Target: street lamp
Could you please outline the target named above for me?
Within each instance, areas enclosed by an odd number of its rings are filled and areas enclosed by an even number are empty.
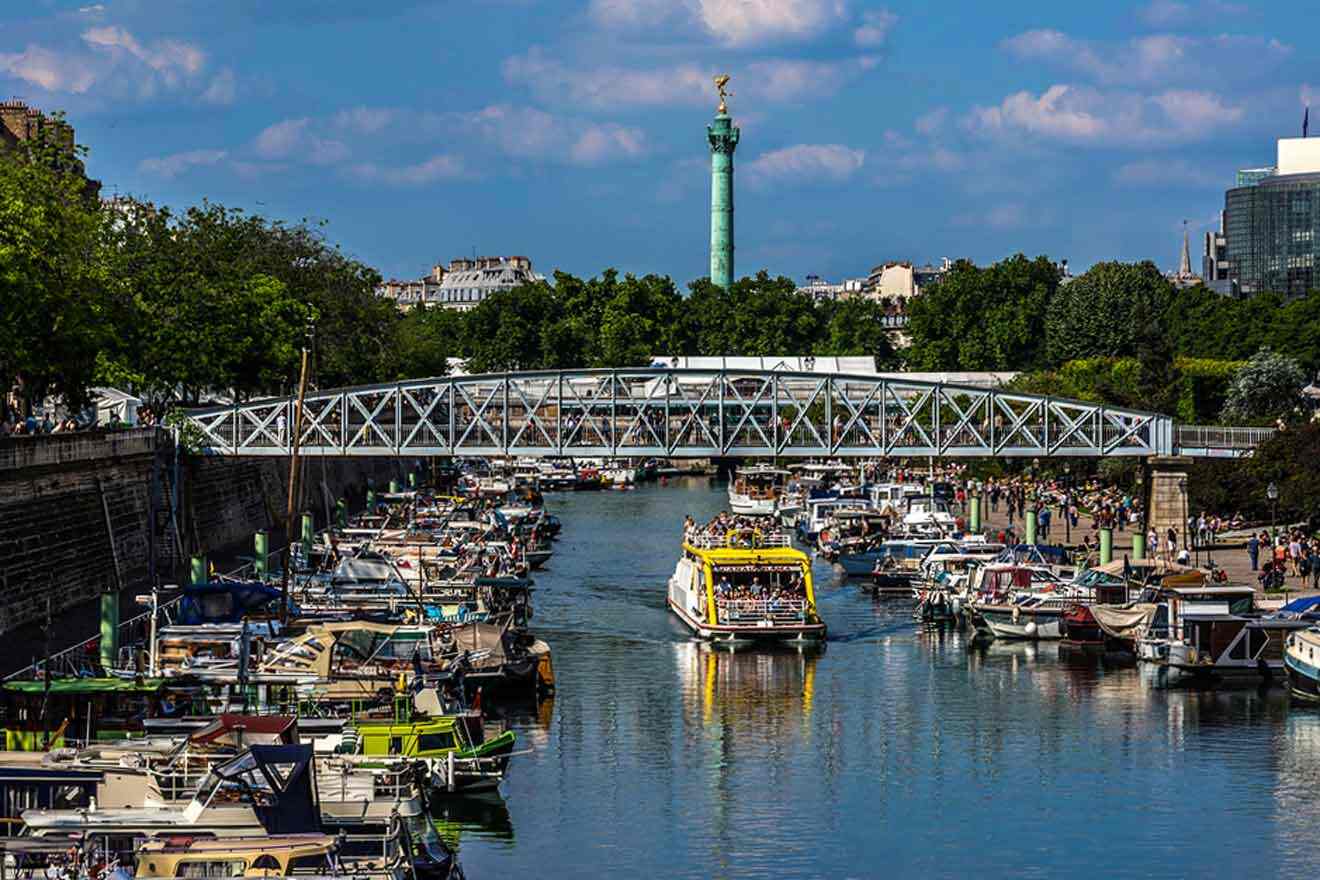
[[[1063,514],[1065,521],[1066,543],[1071,546],[1071,513],[1072,499],[1070,470],[1070,466],[1066,461],[1063,467],[1065,489]]]
[[[1273,540],[1277,540],[1277,502],[1279,495],[1279,490],[1277,484],[1272,481],[1267,485],[1266,494],[1272,505],[1271,536]]]

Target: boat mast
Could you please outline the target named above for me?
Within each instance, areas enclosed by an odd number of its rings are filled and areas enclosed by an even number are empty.
[[[299,453],[304,409],[304,403],[308,378],[309,350],[305,340],[301,352],[301,363],[298,395],[295,406],[291,446],[290,467],[286,516],[286,533],[287,547],[281,587],[281,623],[287,624],[289,607],[289,580],[293,554],[295,520],[297,501]]]

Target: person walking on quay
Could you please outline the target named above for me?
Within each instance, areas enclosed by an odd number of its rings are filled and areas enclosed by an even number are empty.
[[[1046,506],[1042,505],[1038,515],[1042,541],[1048,544],[1052,515],[1050,509]]]
[[[1258,536],[1253,532],[1247,543],[1247,547],[1250,563],[1250,570],[1255,573],[1258,569],[1259,553],[1261,546],[1261,542]]]
[[[1320,540],[1313,538],[1310,543],[1311,558],[1312,562],[1310,574],[1311,584],[1311,589],[1316,590],[1320,590]]]
[[[1167,532],[1166,536],[1165,551],[1166,561],[1170,563],[1174,562],[1178,544],[1178,537],[1176,528],[1170,527]]]
[[[1148,557],[1153,559],[1158,557],[1160,549],[1158,533],[1156,529],[1153,525],[1149,527],[1147,535],[1147,553]]]
[[[992,481],[990,492],[990,504],[992,513],[997,513],[1000,496],[1000,488],[997,482]]]

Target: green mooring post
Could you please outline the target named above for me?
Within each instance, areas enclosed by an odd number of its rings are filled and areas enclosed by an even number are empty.
[[[1029,545],[1036,545],[1037,535],[1037,514],[1035,510],[1028,510],[1025,514],[1025,543]]]
[[[1113,532],[1112,528],[1102,528],[1100,531],[1100,539],[1099,560],[1101,565],[1105,565],[1112,561],[1113,555]]]
[[[269,533],[262,530],[256,532],[254,538],[254,571],[259,577],[263,577],[269,572]]]
[[[191,559],[189,584],[195,586],[206,584],[209,579],[207,560],[205,555],[193,556]]]
[[[308,512],[302,513],[301,524],[301,531],[300,540],[305,558],[310,558],[315,536],[313,515]]]
[[[968,499],[969,507],[969,513],[970,531],[973,533],[979,533],[981,529],[981,518],[980,497],[972,497]]]
[[[374,513],[376,506],[376,497],[374,489],[368,488],[366,492],[366,507],[368,513]]]
[[[345,498],[339,498],[336,503],[336,520],[338,527],[342,529],[347,528],[348,524],[348,504]]]
[[[109,590],[102,593],[100,599],[100,659],[103,670],[109,670],[114,667],[118,655],[119,595],[117,591]]]
[[[1146,555],[1146,537],[1139,527],[1132,533],[1132,559],[1144,559]]]
[[[389,490],[391,494],[398,494],[401,490],[400,484],[398,480],[392,479],[389,484]]]
[[[418,475],[415,469],[408,471],[408,484],[411,490],[417,488]]]

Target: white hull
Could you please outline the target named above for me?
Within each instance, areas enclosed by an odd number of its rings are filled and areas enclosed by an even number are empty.
[[[1033,614],[1028,611],[1021,611],[1015,620],[1011,612],[992,609],[980,608],[980,614],[986,628],[997,638],[1023,640],[1058,640],[1062,638],[1061,622],[1062,617],[1060,612],[1039,615]]]
[[[774,498],[755,499],[729,490],[729,501],[731,512],[736,515],[759,516],[771,516],[775,513],[776,503]]]

